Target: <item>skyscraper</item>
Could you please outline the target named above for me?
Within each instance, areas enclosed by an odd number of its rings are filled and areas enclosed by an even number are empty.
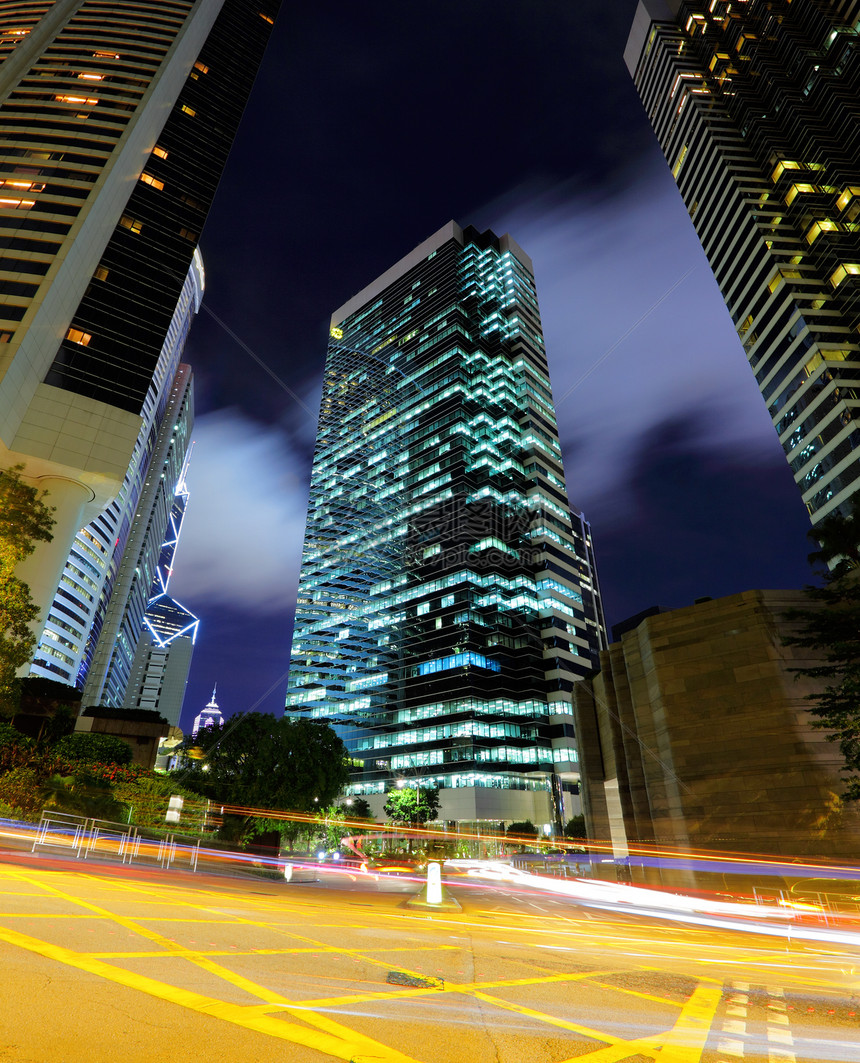
[[[180,479],[176,485],[168,525],[143,619],[143,628],[137,640],[129,678],[122,700],[124,707],[158,710],[172,726],[178,727],[193,650],[199,623],[198,618],[168,594],[174,559],[189,495],[185,480],[188,462],[187,458]]]
[[[217,683],[214,688],[209,702],[195,719],[192,728],[192,737],[196,737],[200,730],[223,725],[224,719],[216,700]]]
[[[290,667],[287,709],[338,724],[354,757],[365,764],[350,788],[381,807],[384,793],[397,783],[441,788],[440,818],[463,821],[556,821],[569,812],[578,777],[571,716],[572,684],[593,667],[605,637],[588,525],[568,502],[530,258],[510,239],[450,222],[334,313],[326,365]]]
[[[19,569],[45,619],[76,533],[108,505],[121,489],[140,432],[142,410],[200,233],[278,9],[280,0],[51,0],[24,3],[0,0],[0,449],[0,468],[23,463],[28,480],[49,491],[56,521],[53,543],[41,545]]]
[[[161,539],[167,523],[167,485],[157,478],[162,471],[170,478],[177,462],[182,462],[190,433],[191,388],[187,367],[180,368],[180,359],[192,320],[199,309],[204,287],[202,260],[196,251],[141,411],[142,421],[132,458],[119,494],[99,516],[78,532],[45,622],[30,673],[84,688],[133,529],[138,540],[134,564],[124,566],[125,583],[114,606],[142,614],[148,594],[154,594],[145,580],[152,582],[156,541]],[[172,389],[184,382],[188,396],[184,406],[170,401]],[[161,460],[154,478],[150,475],[156,452]],[[115,631],[108,636],[112,644],[116,636]],[[139,562],[144,571],[134,573]]]
[[[624,56],[724,297],[802,496],[814,523],[839,507],[860,487],[860,350],[860,157],[856,132],[860,115],[859,1],[711,0],[706,4],[674,0],[640,0]]]

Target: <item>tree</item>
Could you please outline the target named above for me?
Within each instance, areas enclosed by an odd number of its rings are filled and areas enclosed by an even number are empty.
[[[188,761],[185,767],[175,774],[180,783],[220,804],[265,810],[315,812],[333,803],[349,780],[345,746],[335,731],[326,723],[286,717],[279,719],[270,714],[246,713],[231,718],[222,726],[201,730],[193,742],[203,753],[200,759]]]
[[[822,564],[831,567],[836,577],[844,576],[851,570],[860,567],[860,496],[855,495],[846,503],[848,510],[847,516],[836,510],[828,515],[807,533],[809,539],[818,544],[819,548],[808,555],[808,559],[811,565]]]
[[[823,586],[805,588],[811,607],[787,611],[786,618],[797,625],[797,632],[785,638],[784,643],[810,649],[819,660],[808,667],[795,669],[797,674],[824,681],[824,690],[808,696],[815,727],[828,731],[828,738],[838,744],[843,760],[847,787],[843,797],[849,800],[860,800],[860,506],[856,495],[849,503],[849,514],[844,516],[836,512],[826,518],[808,534],[820,544],[820,549],[808,555],[811,563],[833,564],[832,570],[823,576]]]
[[[360,819],[373,820],[371,808],[367,800],[361,797],[350,797],[341,805],[346,817],[351,820]]]
[[[31,599],[28,586],[13,574],[19,563],[34,552],[37,541],[51,541],[53,523],[52,510],[43,501],[44,495],[21,479],[23,465],[0,471],[0,716],[11,717],[17,709],[18,697],[16,672],[31,660],[38,640],[29,625],[38,618],[39,609]]]
[[[434,788],[403,787],[392,789],[387,796],[384,808],[384,813],[392,823],[401,825],[414,826],[422,825],[437,818],[439,799],[438,789]]]
[[[585,840],[587,837],[584,815],[580,814],[570,818],[565,826],[564,831],[565,837]]]

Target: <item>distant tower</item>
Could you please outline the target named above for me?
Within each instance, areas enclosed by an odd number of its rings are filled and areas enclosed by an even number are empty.
[[[185,480],[190,457],[190,450],[175,490],[168,526],[143,619],[143,629],[137,641],[128,684],[123,700],[124,706],[153,709],[160,712],[171,725],[178,727],[193,650],[199,623],[198,618],[166,593],[173,570],[173,559],[177,547],[189,495]]]
[[[200,730],[217,726],[221,726],[224,722],[224,718],[216,701],[216,697],[217,683],[214,688],[210,701],[196,718],[193,725],[192,732],[192,737],[196,737]]]

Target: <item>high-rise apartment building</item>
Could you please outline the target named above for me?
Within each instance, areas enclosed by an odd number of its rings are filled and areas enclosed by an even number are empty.
[[[640,0],[624,56],[724,298],[813,523],[839,507],[860,487],[860,350],[860,137],[860,0],[710,0],[700,3],[677,0]]]
[[[380,811],[385,792],[396,784],[439,787],[444,820],[556,822],[571,811],[578,775],[571,706],[573,684],[593,667],[605,638],[588,524],[568,502],[531,261],[512,239],[450,223],[444,227],[334,313],[325,373],[291,658],[287,710],[333,722],[364,767],[350,787]]]
[[[26,478],[48,492],[56,521],[53,543],[41,545],[18,570],[46,618],[76,534],[120,492],[141,427],[141,412],[209,208],[278,9],[280,0],[32,0],[0,0],[0,468],[23,464]]]
[[[167,593],[189,494],[185,481],[188,463],[187,459],[175,490],[166,533],[162,544],[155,577],[143,618],[143,629],[138,637],[128,683],[122,701],[124,707],[152,709],[159,712],[173,727],[178,727],[199,623],[198,618]]]

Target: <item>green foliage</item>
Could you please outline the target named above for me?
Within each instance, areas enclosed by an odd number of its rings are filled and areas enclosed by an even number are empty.
[[[798,674],[824,681],[823,692],[806,697],[811,705],[810,711],[815,718],[813,726],[828,732],[828,738],[837,743],[843,758],[847,788],[843,796],[850,801],[860,799],[860,582],[850,570],[843,569],[844,575],[835,570],[822,587],[808,587],[806,591],[811,608],[790,610],[785,617],[798,625],[797,633],[785,639],[787,644],[810,649],[821,662],[795,670]]]
[[[17,565],[33,552],[38,541],[51,541],[52,511],[42,500],[44,495],[21,479],[22,465],[0,471],[0,716],[11,717],[17,711],[20,693],[16,672],[31,660],[38,640],[29,625],[38,618],[38,609],[31,599],[28,586],[14,575]]]
[[[76,775],[53,775],[42,784],[39,791],[43,801],[44,810],[50,809],[113,822],[125,822],[127,818],[127,810],[124,804],[116,800],[109,783],[82,772]]]
[[[31,767],[23,766],[17,766],[0,775],[0,802],[13,807],[20,811],[23,818],[37,818],[42,808],[43,800],[39,786],[40,781],[38,772]]]
[[[261,713],[248,713],[230,719],[224,726],[202,730],[193,741],[204,753],[202,759],[189,761],[184,768],[172,775],[183,785],[219,804],[282,811],[314,812],[333,803],[349,780],[345,748],[341,740],[329,725],[304,719],[280,718]],[[245,821],[245,834],[255,828],[251,818]],[[282,835],[287,832],[279,825]]]
[[[359,797],[350,797],[341,805],[347,818],[352,819],[363,819],[372,820],[373,817],[370,806],[366,799]]]
[[[532,838],[537,838],[538,834],[538,828],[529,820],[524,821],[512,822],[506,829],[506,834],[512,836],[522,836]]]
[[[47,746],[52,746],[64,737],[73,733],[76,725],[76,715],[74,710],[68,706],[62,705],[51,716],[47,718],[39,736],[40,743]]]
[[[20,807],[11,805],[0,799],[0,819],[7,819],[19,821],[24,820],[28,818]]]
[[[784,640],[787,644],[809,649],[819,660],[811,666],[794,670],[799,674],[825,682],[822,693],[808,696],[815,727],[828,731],[828,739],[837,743],[843,758],[846,790],[842,796],[848,800],[860,800],[860,570],[860,496],[856,495],[847,504],[847,516],[836,510],[815,526],[808,536],[821,547],[808,556],[811,563],[826,563],[833,569],[825,575],[822,587],[806,587],[811,608],[788,611],[785,618],[797,624],[797,632]]]
[[[413,826],[424,824],[437,818],[439,802],[439,793],[437,788],[422,789],[404,786],[403,788],[394,788],[388,793],[383,812],[392,823]]]
[[[115,798],[130,809],[130,822],[140,827],[157,829],[166,827],[165,816],[171,796],[182,796],[184,801],[178,830],[197,831],[202,827],[207,803],[198,795],[178,785],[175,779],[141,770],[139,774],[134,775],[123,771],[123,776],[112,782],[111,789]]]
[[[569,819],[564,829],[564,836],[576,839],[587,839],[584,815],[580,814]]]
[[[32,741],[26,736],[20,733],[14,726],[7,722],[0,720],[0,750],[8,748],[13,748],[28,749],[32,747]]]
[[[847,502],[848,512],[845,516],[837,509],[818,523],[808,534],[808,538],[820,547],[807,556],[811,565],[823,564],[832,568],[831,578],[840,578],[852,570],[860,567],[860,496],[855,496]]]
[[[89,732],[76,732],[67,735],[55,743],[53,750],[57,755],[72,761],[87,763],[91,762],[112,763],[122,765],[130,765],[133,754],[131,747],[121,739],[113,735]]]

